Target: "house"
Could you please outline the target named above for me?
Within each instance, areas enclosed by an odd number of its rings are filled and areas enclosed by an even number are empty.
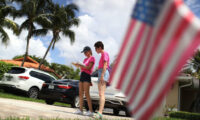
[[[24,67],[31,68],[33,68],[38,69],[39,65],[39,63],[31,58],[32,57],[27,56],[29,57],[26,57],[26,59],[24,63]],[[14,64],[18,66],[21,66],[22,62],[24,58],[25,57],[20,57],[22,58],[18,58],[13,60],[0,60],[1,61],[6,62],[4,63],[9,63]],[[61,78],[61,76],[60,76],[56,73],[55,72],[53,69],[51,69],[48,67],[44,65],[41,65],[41,70],[46,71],[44,72],[49,72],[54,74],[59,78]]]
[[[155,115],[156,116],[164,116],[169,111],[179,111],[196,112],[200,112],[200,105],[199,107],[200,102],[200,96],[199,91],[200,93],[199,83],[199,79],[196,78],[192,76],[184,74],[180,74],[177,78],[176,76],[176,80],[172,86],[168,93],[165,97],[160,107],[157,111]],[[199,101],[197,101],[198,99]]]

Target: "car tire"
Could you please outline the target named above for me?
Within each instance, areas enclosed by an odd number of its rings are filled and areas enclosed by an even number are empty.
[[[28,97],[30,98],[37,99],[39,94],[39,89],[35,87],[31,87],[28,92]]]
[[[121,112],[117,109],[113,109],[113,114],[115,115],[119,115],[119,112]]]
[[[131,114],[130,113],[126,108],[125,113],[127,117],[131,117]]]
[[[51,105],[53,105],[55,101],[48,99],[45,100],[46,104]]]
[[[88,112],[89,111],[89,107],[88,106],[87,101],[83,104],[85,104],[85,108]],[[98,106],[93,104],[92,106],[93,110],[94,113],[98,107]]]
[[[79,108],[80,105],[79,96],[76,96],[71,104],[71,107],[74,108]]]

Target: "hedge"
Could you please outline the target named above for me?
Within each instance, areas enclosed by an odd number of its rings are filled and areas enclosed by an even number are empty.
[[[0,80],[1,80],[4,74],[4,73],[8,72],[9,68],[10,70],[12,66],[17,66],[13,64],[10,64],[0,61]]]
[[[200,114],[199,113],[195,113],[185,112],[177,111],[179,112],[170,112],[169,115],[171,118],[178,118],[188,120],[200,120]]]

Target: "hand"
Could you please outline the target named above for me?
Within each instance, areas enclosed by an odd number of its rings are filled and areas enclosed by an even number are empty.
[[[77,63],[72,63],[75,67],[79,67],[81,66]]]

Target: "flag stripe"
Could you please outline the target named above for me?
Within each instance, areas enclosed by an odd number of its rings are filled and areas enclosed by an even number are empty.
[[[147,26],[144,24],[143,25],[142,23],[141,28],[139,31],[138,35],[136,36],[137,37],[132,39],[136,39],[135,43],[133,44],[132,45],[131,49],[128,54],[129,54],[126,59],[126,63],[123,68],[122,70],[123,72],[122,71],[121,76],[116,87],[117,89],[121,89],[121,85],[123,81],[123,77],[124,77],[128,69],[128,68],[132,61],[133,57],[133,56],[136,52],[136,49],[137,51],[139,47],[139,43],[141,43],[142,38],[144,34],[143,34],[145,29],[146,29]]]
[[[113,78],[114,74],[112,74],[112,73],[116,73],[114,72],[116,71],[121,57],[125,49],[130,37],[134,26],[136,22],[135,20],[131,20],[129,24],[129,27],[126,33],[127,33],[125,36],[124,41],[119,52],[119,54],[116,61],[116,64],[115,64],[112,72],[110,78],[109,82],[111,83],[109,84],[113,84],[113,85],[115,84],[111,82],[113,82]]]
[[[157,59],[161,61],[157,62],[157,66],[154,70],[154,73],[150,76],[152,76],[150,81],[149,81],[148,85],[145,89],[149,90],[147,91],[149,92],[146,92],[142,95],[144,96],[137,105],[133,111],[134,112],[138,110],[147,100],[154,87],[155,84],[156,86],[156,82],[160,79],[158,79],[158,76],[164,72],[165,72],[163,68],[165,68],[167,65],[167,61],[168,63],[169,59],[172,55],[174,50],[178,45],[178,43],[182,35],[189,24],[184,18],[181,23],[180,21],[179,27],[177,27],[177,30],[172,38],[176,38],[175,39],[171,39],[170,43],[168,43],[168,46],[162,55],[162,58]],[[138,89],[135,90],[137,91],[140,89],[136,90]]]
[[[140,68],[138,75],[135,77],[133,77],[137,80],[132,84],[136,86],[129,89],[132,89],[129,92],[130,95],[128,96],[128,100],[130,100],[130,98],[137,87],[140,87],[143,82],[145,77],[149,74],[148,68],[151,64],[151,59],[149,59],[153,56],[149,56],[154,54],[155,53],[151,54],[151,52],[153,48],[153,46],[151,46],[149,50],[149,48],[147,48],[145,57],[144,61],[145,60],[141,66],[142,66],[141,69]],[[167,16],[166,17],[168,18],[163,18],[165,21],[164,21],[163,22],[159,30],[160,32],[156,33],[158,34],[156,38],[154,39],[153,37],[152,39],[157,41],[161,39],[159,38],[167,38],[165,34],[165,36],[162,36],[165,31],[162,30],[167,30],[168,27],[170,27],[170,29],[168,29],[169,33],[168,31],[168,35],[171,31],[172,34],[175,29],[173,28],[175,28],[177,23],[179,22],[178,19],[175,19],[173,22],[175,23],[168,24],[165,22],[166,21],[171,21],[172,17],[170,16],[175,16],[173,11],[174,11],[175,10],[170,8],[172,7],[169,7],[170,10],[173,10],[169,12]],[[154,47],[156,47],[160,46],[157,44],[155,45],[158,45]],[[142,75],[140,74],[140,77],[139,74],[139,73],[143,73],[142,74]],[[154,45],[154,40],[152,44]],[[142,77],[142,80],[141,78]]]
[[[113,69],[117,71],[113,71],[115,72],[115,77],[114,75],[112,79],[114,79],[112,83],[112,84],[116,86],[116,85],[118,81],[116,81],[119,77],[121,73],[121,69],[122,69],[125,63],[125,60],[127,59],[120,59],[122,58],[126,58],[128,56],[128,52],[131,48],[131,47],[134,42],[136,40],[131,38],[135,38],[136,35],[137,37],[138,31],[139,30],[141,26],[141,22],[136,22],[136,20],[133,20],[134,24],[134,29],[131,29],[131,35],[129,39],[127,39],[126,47],[127,48],[123,50],[123,54],[122,54],[117,58],[119,62],[120,61],[117,65],[116,68]]]
[[[126,75],[126,78],[125,78],[123,83],[120,85],[124,87],[122,88],[127,88],[127,83],[128,85],[134,85],[132,86],[136,85],[131,83],[132,84],[130,84],[130,80],[135,80],[131,78],[132,74],[132,73],[137,72],[139,71],[135,71],[135,66],[134,68],[135,64],[139,64],[137,63],[135,63],[135,59],[138,59],[134,57],[135,58],[129,69],[129,71],[130,71],[132,72],[128,72]],[[151,41],[151,43],[153,46],[153,41],[151,40],[155,40],[153,39],[150,40],[150,37],[153,36],[153,38],[157,35],[160,30],[157,28],[155,28],[153,34],[148,37],[147,40],[147,41],[149,45],[149,41]],[[160,24],[162,23],[162,19],[158,19],[157,23]],[[161,18],[166,17],[165,14],[165,12],[164,12],[161,17]],[[147,56],[143,54],[145,53],[140,54],[144,57],[145,57]],[[163,9],[168,9],[166,8],[170,6],[168,5]],[[149,59],[145,58],[146,61],[149,61],[147,60]],[[141,57],[140,55],[139,59]],[[120,71],[123,72],[125,71]],[[124,93],[123,89],[122,90]],[[147,49],[149,49],[148,47]],[[124,59],[126,59],[125,57]]]
[[[185,34],[183,38],[185,37],[186,38],[185,41],[181,41],[179,44],[183,47],[180,48],[182,49],[178,48],[179,50],[178,52],[174,53],[174,56],[176,60],[175,62],[169,61],[169,66],[171,70],[167,70],[172,74],[170,75],[165,75],[165,79],[161,79],[163,80],[158,82],[164,82],[160,84],[157,84],[157,87],[160,87],[160,90],[156,89],[152,93],[152,94],[155,93],[149,99],[149,100],[139,112],[138,110],[138,116],[137,118],[145,119],[144,117],[148,118],[152,113],[155,109],[157,104],[160,103],[165,94],[172,84],[178,72],[181,68],[182,66],[191,55],[193,53],[193,49],[197,47],[198,46],[200,34],[199,33],[196,35],[194,40],[192,44],[189,44],[192,38],[191,35],[196,33],[189,33],[191,34],[189,40],[188,37],[188,32],[191,32],[191,29],[187,31],[187,34],[185,31]],[[142,113],[145,112],[145,116],[142,116]],[[184,52],[183,48],[184,49],[187,48]],[[176,69],[174,69],[174,66],[176,66]],[[163,78],[163,74],[162,76],[159,78]],[[160,92],[156,94],[156,91]],[[166,86],[166,83],[170,83],[168,84]],[[181,44],[181,42],[183,43],[185,44]],[[181,56],[181,57],[179,56],[180,54]],[[185,47],[188,46],[190,47]],[[167,81],[168,80],[170,81]],[[146,106],[147,105],[149,106]]]
[[[140,80],[140,78],[145,76],[146,73],[147,75],[147,66],[151,65],[150,64],[150,62],[149,58],[151,54],[149,54],[151,48],[154,48],[158,45],[158,40],[163,37],[163,34],[168,26],[169,26],[168,21],[170,21],[172,18],[173,14],[175,11],[175,9],[171,9],[171,6],[167,6],[170,11],[167,13],[165,13],[164,20],[160,26],[161,26],[158,31],[156,40],[151,43],[152,45],[153,43],[153,47],[152,46],[149,50],[149,48],[144,48],[147,49],[145,54],[143,53],[144,54],[140,57],[145,61],[141,61],[142,65],[142,66],[141,68],[141,64],[138,64],[137,68],[137,72],[134,72],[132,76],[130,77],[135,79],[133,79],[128,83],[130,83],[128,87],[128,88],[125,93],[128,93],[133,94],[130,92],[130,88],[133,92],[137,85],[139,87],[142,83],[143,81]],[[134,84],[137,83],[139,84]],[[154,46],[155,44],[156,46]],[[140,67],[140,71],[139,69]],[[133,85],[133,87],[131,86]],[[131,88],[132,87],[132,90]]]
[[[191,39],[192,39],[195,34],[195,32],[191,32],[193,28],[193,27],[189,26],[191,27],[185,30],[188,30],[184,32],[182,36],[181,41],[176,45],[180,45],[179,46],[175,46],[176,50],[175,51],[177,52],[173,52],[172,59],[167,61],[169,62],[168,63],[165,69],[166,70],[162,72],[162,74],[158,80],[157,85],[156,85],[154,90],[148,99],[150,101],[147,101],[145,105],[142,106],[145,106],[146,104],[150,106],[156,99],[160,99],[163,98],[163,93],[159,93],[160,91],[162,92],[162,89],[165,88],[167,80],[169,80],[171,81],[167,88],[163,91],[166,92],[168,88],[169,88],[175,77],[175,76],[181,68],[180,67],[184,64],[179,62],[180,61],[180,57],[182,58],[184,62],[186,61],[189,55],[189,53],[187,57],[184,58],[180,56],[183,55],[187,54],[184,52],[182,52],[186,47],[187,49],[188,44],[189,44]],[[189,21],[193,18],[189,12],[188,14],[188,19],[184,19],[186,20],[184,21],[189,23],[187,24],[191,23]],[[178,68],[180,69],[176,69],[176,71],[172,72],[174,68],[177,64],[180,64]],[[160,98],[155,98],[160,94],[162,97]],[[143,109],[141,106],[141,109],[146,110],[147,108],[147,107]],[[158,102],[156,102],[152,104],[158,104]],[[156,108],[151,109],[151,111],[155,109]],[[190,48],[191,53],[193,52]],[[143,113],[145,111],[141,111],[140,114],[141,112]],[[168,50],[171,49],[170,46]],[[190,36],[189,38],[186,36]],[[167,59],[167,56],[163,56],[166,57]],[[187,34],[188,32],[189,34],[189,35]],[[169,78],[170,76],[170,80]],[[149,92],[149,89],[148,90]]]

